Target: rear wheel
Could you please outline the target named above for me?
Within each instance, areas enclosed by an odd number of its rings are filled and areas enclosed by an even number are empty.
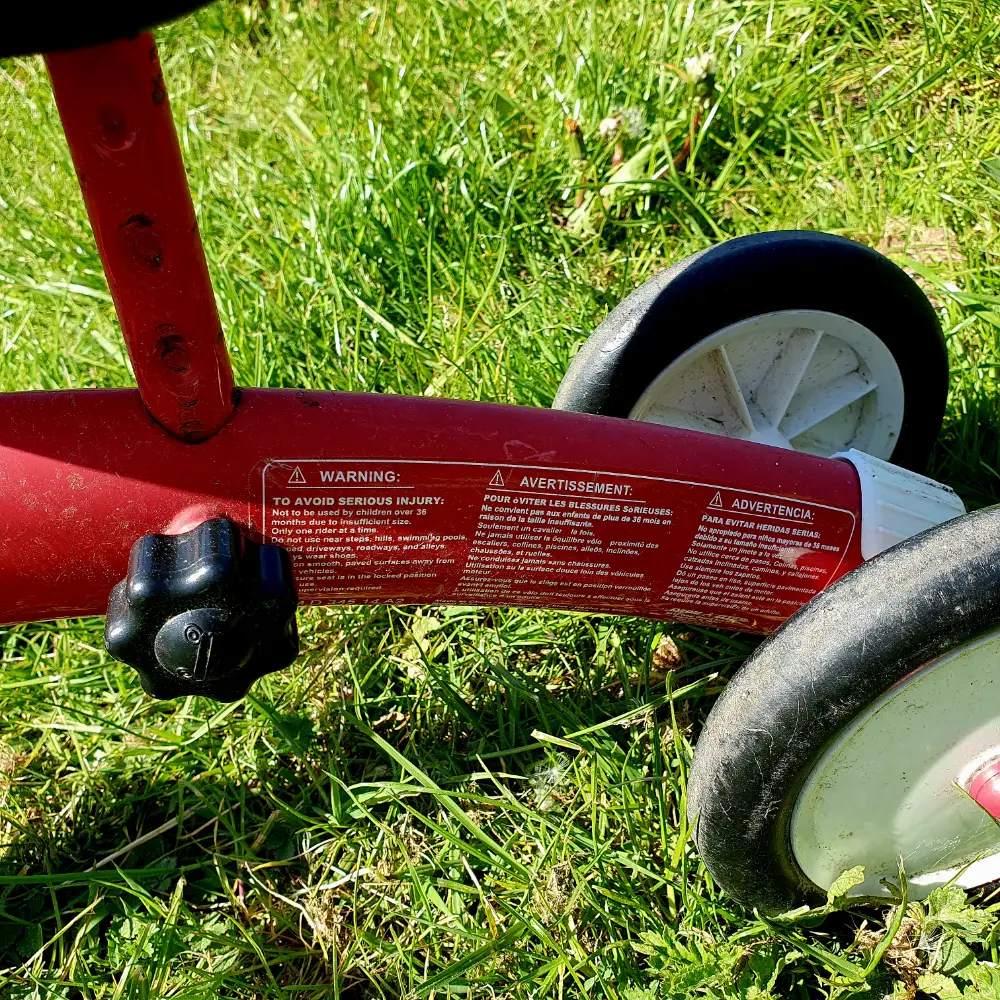
[[[554,403],[557,408],[624,417],[724,435],[825,456],[851,448],[913,468],[922,467],[937,436],[947,395],[948,362],[937,318],[923,293],[903,271],[872,249],[839,237],[809,232],[778,232],[739,238],[694,255],[656,276],[623,301],[585,343],[565,376]]]

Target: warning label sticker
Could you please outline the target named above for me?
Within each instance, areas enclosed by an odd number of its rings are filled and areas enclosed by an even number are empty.
[[[290,550],[302,603],[442,603],[535,606],[611,612],[770,631],[834,578],[855,529],[852,511],[707,484],[585,470],[456,462],[297,459],[269,461],[262,474],[263,537]]]

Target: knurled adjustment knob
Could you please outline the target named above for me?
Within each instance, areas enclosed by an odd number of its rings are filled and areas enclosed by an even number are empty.
[[[127,578],[115,586],[110,596],[104,642],[111,655],[135,668],[146,693],[161,699],[197,694],[231,702],[243,697],[257,678],[289,666],[299,652],[295,613],[297,602],[288,553],[280,546],[252,541],[233,520],[217,518],[177,535],[150,534],[139,538],[132,547]]]

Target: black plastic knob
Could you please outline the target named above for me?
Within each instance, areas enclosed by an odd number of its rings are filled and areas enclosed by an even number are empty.
[[[218,517],[180,535],[143,535],[132,547],[127,578],[114,587],[110,596],[104,642],[111,655],[137,669],[143,690],[158,699],[200,694],[226,702],[241,699],[259,676],[288,667],[299,652],[295,613],[297,601],[288,554],[281,546],[257,543],[246,536],[235,522]]]

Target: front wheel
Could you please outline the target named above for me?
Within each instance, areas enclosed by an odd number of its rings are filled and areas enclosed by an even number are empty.
[[[757,649],[715,704],[698,741],[688,783],[688,809],[700,855],[717,881],[741,902],[770,914],[820,900],[843,871],[863,865],[865,880],[850,892],[855,897],[889,896],[902,858],[912,899],[950,882],[969,888],[1000,880],[1000,577],[1000,506],[954,519],[885,551],[820,593]]]

